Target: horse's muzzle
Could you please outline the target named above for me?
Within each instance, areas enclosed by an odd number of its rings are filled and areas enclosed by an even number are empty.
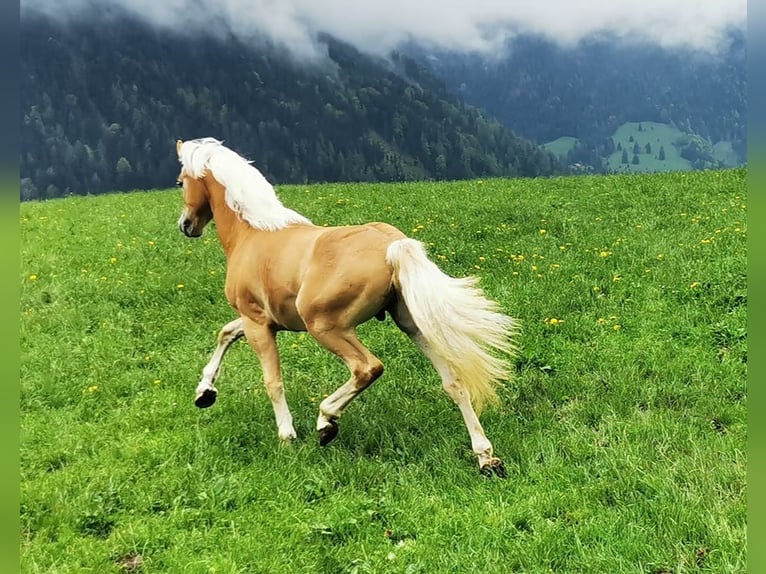
[[[201,237],[201,232],[194,229],[194,226],[192,220],[181,217],[178,222],[179,229],[182,233],[188,237],[192,238]]]

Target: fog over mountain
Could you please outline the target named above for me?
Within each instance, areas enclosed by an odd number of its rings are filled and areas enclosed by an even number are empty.
[[[509,39],[519,34],[536,34],[568,46],[600,33],[631,40],[647,41],[667,48],[682,47],[713,53],[719,50],[728,30],[745,27],[747,0],[646,0],[639,2],[624,0],[599,1],[539,0],[532,2],[524,0],[417,0],[393,0],[366,2],[337,0],[162,0],[67,0],[65,10],[60,0],[21,0],[22,17],[31,12],[41,12],[63,19],[79,20],[96,17],[118,17],[124,10],[158,26],[198,33],[200,29],[231,33],[242,39],[264,37],[284,45],[298,58],[315,58],[324,54],[326,47],[317,41],[318,34],[327,33],[366,52],[385,54],[405,43],[415,42],[434,49],[491,54],[501,52]]]

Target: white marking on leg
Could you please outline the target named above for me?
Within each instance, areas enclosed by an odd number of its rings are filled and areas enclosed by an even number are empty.
[[[266,390],[272,404],[278,429],[278,435],[281,440],[288,441],[293,440],[298,437],[293,425],[293,419],[285,397],[283,384],[279,381],[276,383],[270,383],[265,381]]]
[[[286,400],[282,381],[278,350],[274,330],[267,325],[248,320],[245,325],[245,331],[249,343],[258,356],[262,366],[264,385],[273,407],[279,438],[286,441],[295,439],[297,434],[293,426],[293,420]]]
[[[354,379],[352,378],[327,397],[320,403],[318,420],[317,421],[317,431],[332,424],[331,420],[339,418],[346,405],[352,401],[361,391],[357,386]]]
[[[241,318],[237,318],[224,326],[220,331],[218,337],[218,344],[211,358],[202,370],[202,378],[196,390],[197,396],[207,390],[211,390],[217,392],[214,386],[214,382],[218,375],[222,361],[229,347],[238,339],[244,335],[243,322]]]
[[[444,390],[457,405],[462,415],[471,440],[472,450],[477,455],[480,468],[484,467],[493,461],[493,449],[492,445],[485,435],[483,428],[472,406],[469,392],[456,379],[453,372],[445,361],[435,354],[419,333],[411,336],[431,362],[441,377]]]

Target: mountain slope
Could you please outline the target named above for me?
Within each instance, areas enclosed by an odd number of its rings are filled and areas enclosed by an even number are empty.
[[[287,59],[281,51],[265,44],[246,45],[234,38],[183,36],[154,29],[128,18],[65,24],[42,17],[28,15],[21,23],[22,110],[21,169],[23,199],[171,185],[178,169],[173,140],[215,135],[251,159],[274,182],[430,179],[458,179],[492,175],[529,176],[553,174],[561,169],[553,156],[438,88],[439,82],[407,82],[392,66],[363,55],[348,46],[325,36],[329,57],[324,64],[303,65]]]
[[[509,43],[507,54],[490,60],[476,55],[430,54],[421,50],[411,52],[428,65],[430,71],[442,79],[450,91],[485,111],[522,136],[542,144],[563,137],[578,138],[579,144],[570,160],[596,164],[613,153],[616,142],[609,141],[619,127],[628,122],[652,121],[671,125],[687,134],[704,138],[710,147],[728,141],[738,162],[745,162],[746,96],[745,36],[741,31],[733,30],[729,36],[729,44],[714,56],[603,37],[590,39],[573,48],[563,48],[539,37],[521,36]]]

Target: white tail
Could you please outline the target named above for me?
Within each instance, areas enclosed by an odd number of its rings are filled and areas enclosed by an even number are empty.
[[[474,277],[454,278],[445,274],[427,257],[424,247],[419,241],[407,238],[395,241],[387,249],[387,259],[393,268],[394,286],[401,295],[416,325],[429,347],[447,363],[458,381],[468,389],[475,409],[479,412],[486,403],[497,401],[496,386],[510,375],[507,359],[514,348],[511,339],[517,328],[516,321],[498,311],[498,305],[485,297],[481,289],[476,286],[478,279]]]

